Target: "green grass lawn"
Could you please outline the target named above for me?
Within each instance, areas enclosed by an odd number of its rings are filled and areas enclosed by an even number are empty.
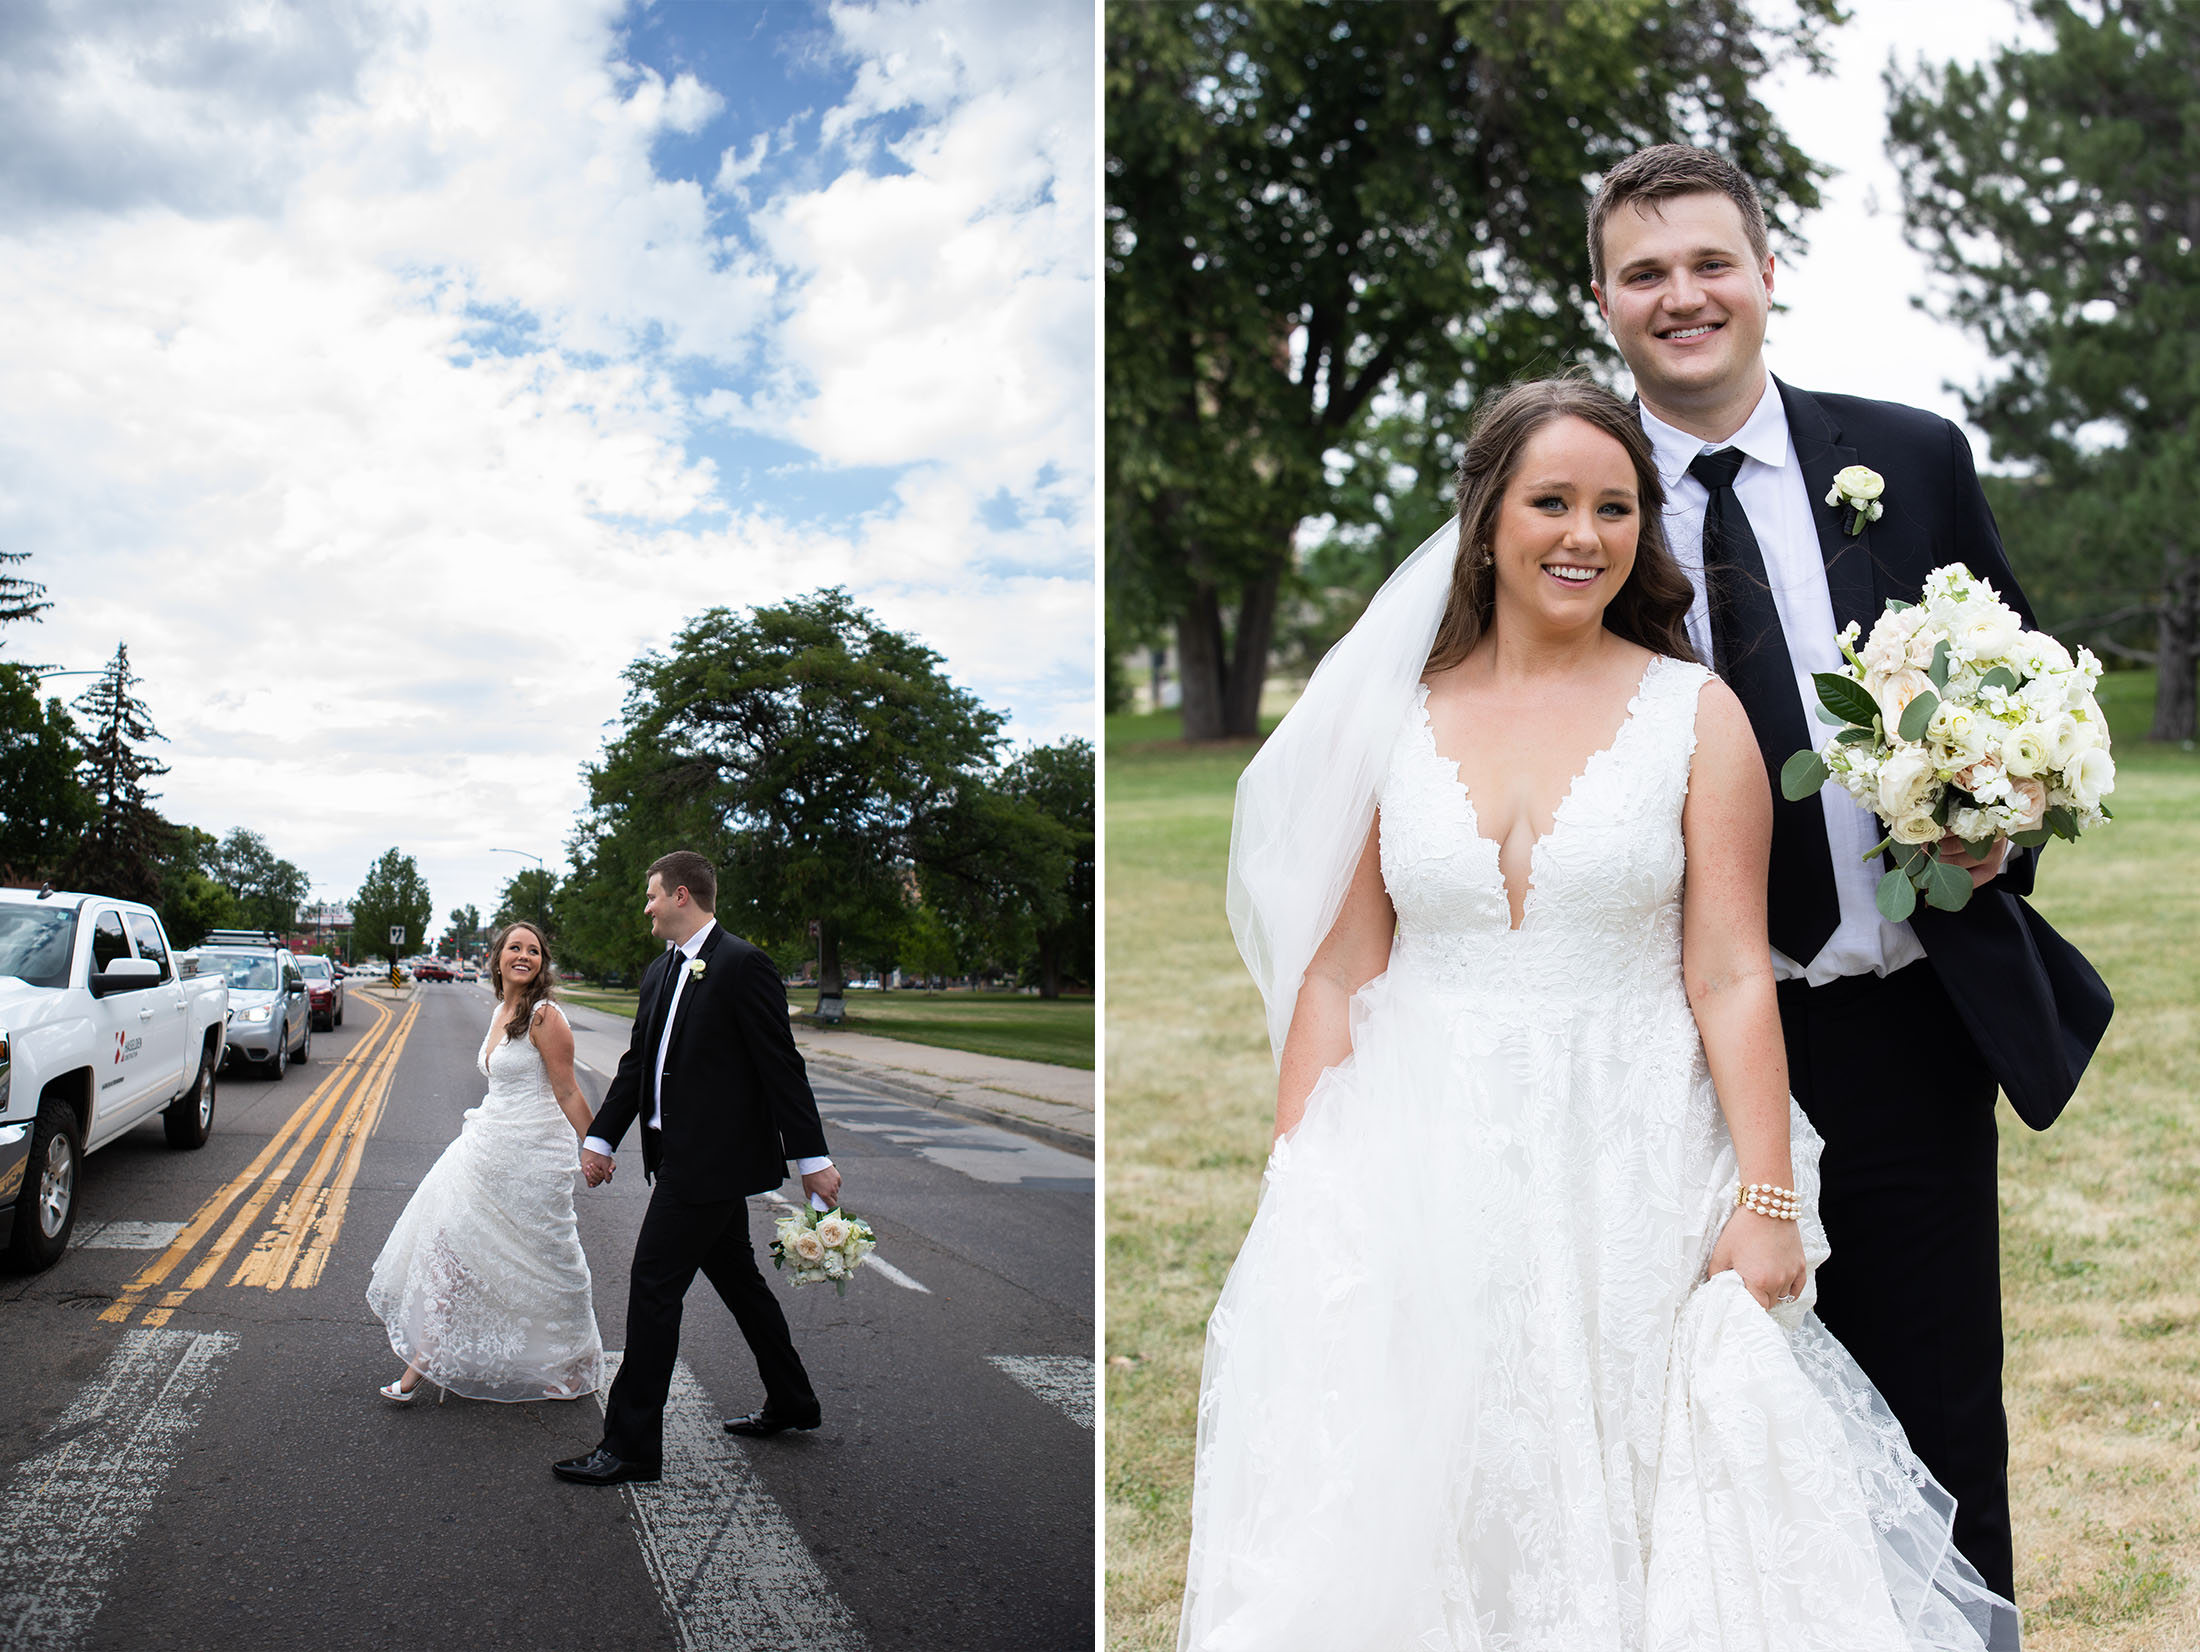
[[[2143,743],[2153,696],[2150,676],[2118,672],[2100,694],[2118,741],[2117,821],[2090,842],[2047,851],[2035,904],[2094,960],[2118,995],[2118,1016],[2078,1095],[2053,1131],[2036,1135],[2002,1109],[2003,1254],[2018,1588],[2033,1652],[2200,1646],[2200,1592],[2182,1581],[2200,1571],[2200,954],[2200,754]],[[1108,719],[1106,1404],[1107,1616],[1110,1648],[1173,1647],[1188,1521],[1194,1414],[1205,1319],[1250,1220],[1272,1125],[1273,1075],[1258,997],[1234,950],[1221,906],[1233,787],[1252,746],[1184,748],[1163,715]]]
[[[960,990],[943,992],[850,990],[845,995],[847,1014],[843,1029],[932,1046],[1092,1070],[1096,1013],[1092,995],[1067,995],[1053,1002],[1018,993]],[[559,993],[572,1001],[633,1018],[638,994],[592,987],[562,986]],[[791,996],[798,1009],[814,1004],[814,992],[797,989]]]

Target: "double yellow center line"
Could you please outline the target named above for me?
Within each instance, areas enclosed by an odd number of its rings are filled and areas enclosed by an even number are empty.
[[[127,1323],[154,1291],[162,1292],[156,1305],[144,1308],[139,1325],[160,1326],[197,1291],[212,1283],[279,1193],[274,1216],[226,1281],[230,1285],[307,1289],[318,1283],[341,1228],[365,1149],[387,1098],[394,1069],[419,1013],[418,999],[401,1013],[367,999],[378,1020],[279,1129],[246,1169],[214,1193],[184,1226],[167,1250],[147,1265],[99,1317],[109,1323]],[[213,1243],[174,1287],[162,1290],[236,1205],[236,1210]],[[319,1148],[294,1185],[290,1179],[318,1140]]]

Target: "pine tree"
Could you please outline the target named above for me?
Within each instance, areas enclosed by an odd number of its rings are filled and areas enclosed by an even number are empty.
[[[2024,467],[2025,475],[1987,480],[2006,543],[2045,624],[2107,652],[2158,666],[2153,739],[2191,740],[2200,726],[2200,546],[2188,502],[2200,448],[2200,131],[2193,112],[2200,71],[2200,15],[2187,0],[2112,0],[2081,7],[2064,0],[2027,0],[2037,42],[2000,48],[1980,62],[1890,72],[1890,153],[1901,171],[1907,234],[1945,280],[1936,306],[1976,335],[1994,356],[1993,377],[1963,395],[1969,418],[1989,434],[1995,460]],[[2153,649],[2132,645],[2151,621]]]
[[[158,732],[143,701],[131,691],[140,679],[130,670],[126,644],[118,643],[117,652],[97,681],[74,703],[85,724],[83,776],[99,814],[63,868],[64,879],[72,886],[122,898],[156,902],[161,892],[162,864],[173,828],[152,808],[145,782],[170,771],[138,748],[165,737]]]
[[[0,624],[21,620],[38,621],[43,612],[53,605],[45,598],[45,587],[41,584],[18,575],[0,573]],[[29,553],[17,551],[0,551],[0,568],[27,560]]]

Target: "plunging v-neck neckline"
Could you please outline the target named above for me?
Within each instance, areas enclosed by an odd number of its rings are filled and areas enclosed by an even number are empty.
[[[1635,721],[1653,676],[1664,656],[1653,653],[1640,675],[1616,728],[1603,746],[1590,754],[1578,771],[1571,776],[1550,813],[1550,828],[1534,835],[1529,852],[1528,882],[1515,913],[1511,885],[1506,877],[1502,857],[1504,843],[1481,832],[1479,815],[1459,760],[1446,757],[1437,747],[1428,705],[1429,685],[1425,679],[1418,684],[1417,705],[1420,727],[1429,754],[1448,775],[1466,812],[1468,828],[1478,841],[1489,846],[1495,880],[1509,917],[1507,933],[1518,934],[1525,928],[1543,881],[1538,861],[1547,842],[1557,835],[1567,808],[1582,783],[1615,750]]]

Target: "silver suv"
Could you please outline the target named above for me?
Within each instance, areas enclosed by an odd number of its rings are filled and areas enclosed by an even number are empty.
[[[214,930],[192,951],[183,955],[199,975],[223,975],[230,991],[225,1059],[253,1063],[279,1081],[292,1061],[309,1061],[313,1018],[308,987],[291,953],[269,932]]]

